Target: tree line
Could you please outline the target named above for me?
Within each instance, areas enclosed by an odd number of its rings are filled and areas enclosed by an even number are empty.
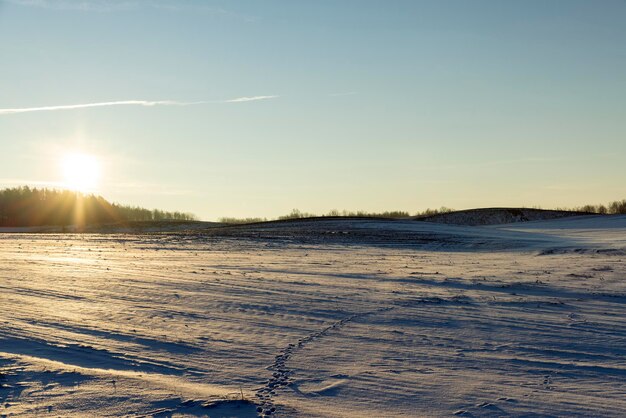
[[[321,215],[302,211],[298,209],[294,209],[288,214],[272,219],[257,217],[242,218],[230,217],[223,217],[219,218],[219,222],[229,224],[241,224],[263,222],[270,220],[289,220],[309,218],[320,217],[359,217],[382,218],[407,218],[412,216],[416,217],[423,216],[429,216],[439,214],[452,212],[453,209],[444,207],[437,209],[427,209],[416,213],[412,215],[406,211],[396,211],[370,212],[362,210],[356,211],[350,211],[344,210],[340,211],[335,209]]]
[[[626,214],[626,199],[619,201],[613,201],[606,205],[603,204],[591,205],[590,204],[574,208],[569,210],[594,213],[601,214]]]
[[[363,217],[386,218],[404,218],[413,217],[418,218],[453,212],[454,209],[444,207],[437,209],[428,209],[416,212],[412,214],[406,211],[390,211],[380,212],[333,210],[321,215],[302,211],[294,209],[288,214],[273,218],[250,217],[246,218],[226,217],[219,218],[219,222],[229,224],[242,224],[264,222],[271,220],[286,220],[319,217]],[[606,214],[626,214],[626,199],[611,202],[605,205],[601,204],[594,205],[592,204],[571,208],[558,208],[554,210]],[[536,206],[535,209],[540,209]]]
[[[174,211],[151,210],[139,207],[110,203],[102,197],[91,194],[87,195],[82,193],[73,191],[42,188],[32,188],[25,186],[0,190],[0,226],[7,227],[82,225],[115,223],[129,221],[186,221],[197,220],[193,214]]]

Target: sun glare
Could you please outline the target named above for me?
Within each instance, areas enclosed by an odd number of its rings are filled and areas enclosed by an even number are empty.
[[[94,191],[97,187],[100,177],[100,165],[97,159],[91,155],[80,153],[73,153],[65,155],[61,162],[61,166],[63,177],[63,186],[76,191],[85,192]]]

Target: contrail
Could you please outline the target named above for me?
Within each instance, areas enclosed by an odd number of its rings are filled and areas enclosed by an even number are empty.
[[[280,96],[273,95],[269,95],[267,96],[261,96],[243,97],[227,100],[226,100],[222,102],[229,103],[245,102],[254,101],[272,99],[279,97]]]
[[[143,100],[130,100],[102,102],[79,104],[35,107],[25,108],[6,108],[0,109],[0,115],[34,112],[48,111],[69,110],[100,107],[121,106],[125,105],[144,106],[148,107],[155,106],[186,106],[217,103],[236,103],[247,102],[271,99],[279,97],[275,95],[269,95],[265,96],[261,96],[241,97],[232,99],[217,101],[206,101],[184,102],[168,100],[151,101]]]

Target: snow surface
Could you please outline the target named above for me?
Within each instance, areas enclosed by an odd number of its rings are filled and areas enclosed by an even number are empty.
[[[0,234],[0,416],[220,416],[254,417],[258,415],[307,417],[376,416],[625,416],[626,404],[626,216],[574,218],[487,227],[465,227],[408,221],[343,220],[265,224],[172,234]]]

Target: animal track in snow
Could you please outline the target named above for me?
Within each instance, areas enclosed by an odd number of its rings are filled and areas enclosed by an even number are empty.
[[[267,369],[273,371],[272,376],[264,386],[257,390],[256,395],[261,405],[256,409],[260,416],[271,416],[276,412],[276,408],[273,403],[273,398],[276,394],[276,390],[290,384],[292,380],[293,371],[286,363],[294,354],[309,344],[327,335],[330,331],[340,329],[348,323],[362,317],[391,310],[392,308],[389,307],[367,312],[353,314],[340,320],[335,322],[323,329],[298,340],[297,344],[291,343],[276,356],[273,364],[267,367]]]

